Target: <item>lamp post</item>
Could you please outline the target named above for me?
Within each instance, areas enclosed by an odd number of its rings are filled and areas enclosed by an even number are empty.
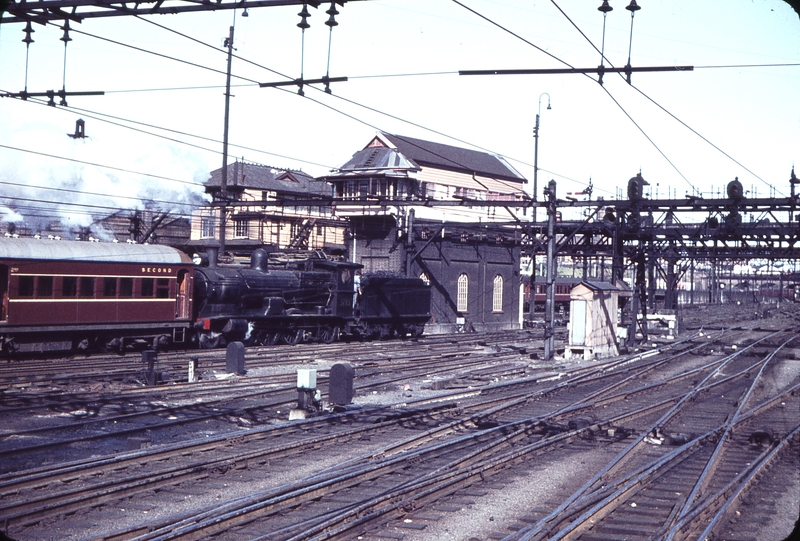
[[[536,117],[534,130],[533,130],[535,142],[534,173],[532,199],[534,204],[533,207],[533,222],[537,222],[537,215],[536,217],[537,209],[536,204],[537,200],[538,180],[538,144],[540,120],[541,106],[542,97],[546,95],[548,99],[547,102],[547,109],[551,110],[550,96],[547,92],[540,94],[538,102],[538,111]]]

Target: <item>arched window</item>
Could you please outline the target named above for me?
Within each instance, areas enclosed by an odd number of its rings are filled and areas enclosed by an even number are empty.
[[[493,303],[492,308],[493,312],[503,312],[503,277],[499,274],[495,276],[493,284]]]
[[[460,312],[468,312],[468,284],[469,280],[467,274],[463,273],[458,277],[457,288],[457,310]]]
[[[430,280],[426,273],[423,272],[419,277],[426,285],[430,285]]]

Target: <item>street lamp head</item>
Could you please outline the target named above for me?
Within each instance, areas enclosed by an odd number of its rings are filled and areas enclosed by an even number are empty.
[[[549,93],[545,92],[540,94],[538,102],[539,106],[539,111],[541,111],[541,103],[542,97],[547,96],[548,101],[547,102],[547,109],[551,111],[550,97]]]
[[[609,5],[608,0],[603,0],[603,2],[601,6],[597,8],[597,9],[605,14],[613,10],[613,8]]]

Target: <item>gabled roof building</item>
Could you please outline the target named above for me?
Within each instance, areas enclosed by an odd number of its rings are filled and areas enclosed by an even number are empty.
[[[393,200],[420,201],[420,206],[415,208],[416,217],[423,219],[457,221],[512,221],[515,217],[509,213],[517,211],[503,209],[498,215],[493,207],[480,206],[483,201],[521,201],[527,198],[524,191],[525,178],[502,158],[493,154],[404,136],[379,133],[361,150],[355,153],[350,160],[324,178],[333,185],[335,197],[361,203],[351,209],[347,205],[338,207],[337,214],[364,214],[363,203],[374,202],[377,206],[372,212],[402,213],[390,208]],[[424,204],[433,201],[458,201],[464,204],[457,207],[429,207]]]
[[[242,161],[236,161],[228,165],[224,196],[222,190],[222,169],[214,170],[206,184],[206,190],[217,203],[226,199],[230,204],[226,215],[225,228],[225,248],[228,252],[247,254],[255,248],[266,245],[281,249],[308,249],[343,248],[346,223],[332,216],[330,203],[333,191],[330,186],[301,171],[283,169]],[[220,206],[208,206],[194,212],[191,239],[196,246],[213,245],[219,238]]]
[[[486,202],[525,201],[525,178],[500,157],[494,154],[380,132],[340,167],[323,178],[333,185],[337,216],[349,216],[350,230],[347,246],[351,260],[364,266],[365,272],[397,272],[421,278],[432,286],[432,320],[426,326],[426,332],[435,333],[511,329],[521,326],[518,228],[507,224],[524,220],[525,210]]]

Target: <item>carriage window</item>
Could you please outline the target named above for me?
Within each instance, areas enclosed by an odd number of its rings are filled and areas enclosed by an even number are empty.
[[[103,279],[103,296],[108,297],[115,297],[117,290],[117,278],[110,278],[108,277]]]
[[[80,286],[80,297],[94,297],[94,277],[81,277],[79,282]]]
[[[18,289],[18,293],[20,297],[33,297],[34,293],[34,276],[19,276]]]
[[[154,278],[143,278],[142,280],[141,297],[152,297],[154,294]]]
[[[37,297],[52,297],[53,293],[53,276],[39,276],[37,282]]]
[[[133,278],[120,278],[119,287],[119,297],[133,297]]]
[[[77,277],[73,276],[66,276],[62,278],[62,297],[73,297],[77,296],[77,286],[78,282]]]
[[[169,279],[165,278],[157,278],[157,285],[156,298],[169,298]]]

